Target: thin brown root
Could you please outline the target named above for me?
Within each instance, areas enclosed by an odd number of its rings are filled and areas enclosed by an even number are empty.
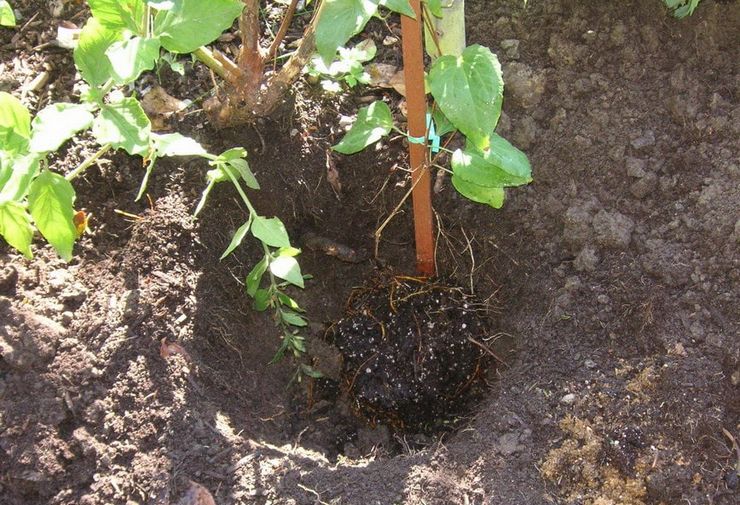
[[[508,366],[506,362],[495,353],[486,345],[476,340],[471,337],[467,337],[467,340],[481,348],[495,359],[504,365]]]

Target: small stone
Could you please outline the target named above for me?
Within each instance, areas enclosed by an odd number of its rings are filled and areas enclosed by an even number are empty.
[[[731,376],[731,382],[733,386],[737,386],[740,385],[740,369],[737,369]]]
[[[500,45],[507,57],[515,60],[519,59],[520,55],[519,50],[520,41],[516,39],[506,39],[501,41]]]
[[[69,311],[64,311],[61,316],[61,324],[66,327],[70,325],[74,318],[74,316],[73,312]]]
[[[630,143],[634,149],[639,150],[644,149],[642,148],[653,146],[655,143],[655,135],[652,130],[648,130],[642,135],[634,139]]]
[[[576,396],[575,394],[571,393],[565,395],[561,398],[560,402],[565,405],[571,405],[575,402]]]
[[[597,38],[597,33],[593,30],[588,30],[582,35],[582,39],[586,42],[592,42],[596,40]]]

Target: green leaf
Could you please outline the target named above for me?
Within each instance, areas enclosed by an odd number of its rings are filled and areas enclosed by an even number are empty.
[[[254,295],[254,309],[260,312],[266,310],[270,306],[271,298],[270,291],[267,289],[258,289]]]
[[[260,216],[255,216],[251,231],[253,236],[264,243],[269,246],[281,248],[282,247],[290,247],[290,242],[288,234],[283,223],[277,218],[267,218]]]
[[[482,152],[471,146],[464,151],[459,149],[453,153],[451,164],[455,176],[468,182],[487,187],[505,187],[518,186],[532,182],[531,166],[525,154],[513,146],[505,139],[497,134],[493,134],[489,151]]]
[[[0,234],[7,242],[10,245],[22,253],[28,258],[32,258],[31,245],[33,234],[33,228],[31,224],[31,218],[27,212],[24,205],[15,201],[8,201],[0,205]]]
[[[30,127],[31,121],[30,114],[27,109],[18,99],[6,92],[0,92],[0,150],[9,153],[19,153],[24,152],[27,148],[30,135]]]
[[[203,208],[211,191],[215,185],[220,182],[223,182],[229,179],[228,175],[219,167],[207,172],[207,185],[202,194],[199,202],[194,212],[195,217],[199,214]]]
[[[171,9],[159,11],[155,17],[155,23],[154,34],[160,38],[163,47],[172,52],[179,53],[190,53],[202,46],[211,42],[219,37],[223,31],[230,27],[235,19],[240,15],[244,6],[241,0],[180,0]]]
[[[443,14],[441,0],[421,0],[426,3],[429,10],[434,16],[438,18],[442,18]]]
[[[106,54],[112,65],[112,76],[115,82],[120,85],[127,84],[134,81],[140,76],[142,72],[153,69],[159,56],[160,42],[158,38],[144,38],[136,36],[129,39],[115,42],[107,49]]]
[[[679,18],[683,18],[693,13],[698,6],[701,0],[664,0],[668,8],[673,11],[674,17]]]
[[[288,341],[290,346],[294,350],[294,354],[297,358],[299,355],[299,353],[306,353],[305,339],[296,332],[295,332],[289,337]]]
[[[379,5],[383,6],[391,10],[400,14],[405,15],[411,18],[415,19],[416,17],[415,13],[408,0],[380,0]]]
[[[252,221],[251,217],[242,225],[238,228],[233,237],[229,245],[220,258],[222,260],[234,251],[241,243],[243,239],[246,235],[250,227]]]
[[[292,284],[301,288],[304,288],[304,281],[300,271],[300,267],[296,259],[290,256],[280,256],[269,263],[269,268],[273,275],[287,281]]]
[[[361,31],[372,16],[377,12],[378,0],[325,0],[320,9],[320,17],[317,22],[315,35],[317,51],[327,64],[333,59],[338,48],[345,45],[350,38]]]
[[[283,321],[291,325],[299,327],[304,327],[308,325],[308,321],[298,314],[290,310],[281,310],[280,314]]]
[[[302,309],[301,309],[297,302],[287,295],[283,293],[278,291],[277,293],[277,297],[280,303],[284,305],[297,312],[306,312]]]
[[[252,189],[259,190],[260,186],[257,180],[251,170],[246,160],[240,158],[236,158],[229,161],[228,165],[237,170],[241,177],[245,182],[246,186]]]
[[[93,134],[100,145],[109,143],[115,148],[121,148],[130,154],[144,154],[148,151],[151,128],[150,122],[138,101],[132,97],[128,97],[117,103],[102,105],[100,113],[93,123]]]
[[[467,198],[478,203],[486,204],[497,209],[503,206],[505,195],[504,189],[500,187],[487,187],[468,182],[461,178],[453,175],[451,179],[453,184],[457,191]]]
[[[0,171],[0,203],[8,201],[20,201],[24,199],[28,193],[31,183],[38,173],[39,167],[39,157],[35,154],[20,156],[8,159],[8,165]]]
[[[89,106],[83,104],[61,103],[55,103],[44,108],[37,114],[32,123],[33,130],[30,142],[30,148],[32,152],[42,153],[55,151],[66,141],[80,131],[89,128],[93,121],[93,116],[89,110]]]
[[[182,76],[186,75],[185,74],[185,67],[183,63],[177,59],[177,55],[167,52],[163,52],[160,58],[160,62],[166,62],[169,66],[172,71],[177,73]]]
[[[16,20],[15,15],[12,8],[9,3],[5,0],[0,0],[0,26],[12,27],[16,26]]]
[[[144,177],[142,179],[139,190],[135,198],[137,202],[142,198],[147,188],[149,180],[156,164],[157,158],[158,160],[158,156],[155,152],[149,154],[149,159],[147,164],[146,162],[146,168]]]
[[[356,120],[348,132],[338,145],[332,147],[334,150],[344,154],[352,154],[360,151],[369,145],[376,142],[384,136],[389,134],[393,126],[393,119],[390,109],[387,104],[381,101],[376,101],[368,106],[360,109]]]
[[[268,261],[267,257],[264,257],[261,261],[257,263],[249,273],[246,278],[247,294],[252,297],[255,297],[255,293],[257,292],[263,276],[267,269]]]
[[[435,107],[432,115],[436,130],[436,134],[441,137],[448,133],[453,132],[457,130],[453,124],[449,120],[442,112],[439,108]]]
[[[324,374],[315,368],[305,364],[301,364],[301,369],[302,373],[309,377],[316,379],[325,377],[324,376]]]
[[[151,133],[151,138],[154,148],[158,156],[204,156],[208,154],[206,150],[198,142],[191,138],[182,135],[178,133],[164,134]]]
[[[126,28],[137,34],[142,35],[144,34],[146,23],[146,3],[142,0],[88,0],[88,4],[93,15],[101,25],[105,26],[112,29],[121,29]]]
[[[367,38],[357,44],[351,48],[339,48],[340,59],[350,62],[350,64],[355,63],[361,63],[369,61],[373,59],[377,53],[377,47],[373,39]],[[362,69],[360,65],[356,66]],[[349,67],[346,71],[350,71]]]
[[[71,259],[74,242],[76,238],[76,229],[73,222],[75,193],[71,183],[60,175],[47,170],[41,173],[31,184],[28,200],[30,212],[39,231],[55,249],[60,256],[67,261]]]
[[[82,29],[77,46],[74,51],[74,61],[84,80],[92,87],[100,86],[106,83],[113,74],[112,64],[105,53],[112,44],[122,39],[122,34],[120,29],[105,27],[95,18],[90,18]]]
[[[500,117],[503,94],[503,81],[501,67],[497,58],[489,49],[479,45],[474,45],[466,48],[460,56],[444,55],[435,60],[429,72],[428,83],[432,94],[438,106],[448,119],[480,149],[484,150],[488,147],[491,135]]]
[[[216,161],[220,161],[225,162],[235,159],[240,158],[244,158],[247,156],[247,152],[244,148],[238,147],[234,147],[236,148],[231,148],[225,151],[219,155]]]
[[[284,248],[280,248],[277,252],[277,256],[289,256],[294,257],[300,254],[302,250],[292,247],[282,247]]]

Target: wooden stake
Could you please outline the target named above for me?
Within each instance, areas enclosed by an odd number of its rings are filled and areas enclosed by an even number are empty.
[[[409,0],[416,14],[416,19],[401,15],[404,73],[408,114],[408,134],[414,138],[426,138],[426,97],[424,79],[424,57],[422,39],[421,9],[420,0]],[[426,143],[417,143],[409,142],[410,165],[412,172],[413,194],[412,192],[415,232],[417,269],[420,274],[426,276],[435,276],[433,222],[433,215],[431,201],[431,179],[428,167],[427,156],[428,149]]]

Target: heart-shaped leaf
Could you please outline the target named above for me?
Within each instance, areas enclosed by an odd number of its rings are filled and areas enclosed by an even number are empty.
[[[500,117],[503,95],[503,78],[500,64],[497,58],[488,48],[478,45],[474,45],[466,48],[460,56],[446,55],[440,57],[433,63],[428,76],[429,87],[438,106],[455,127],[459,130],[481,150],[488,148],[492,134]]]
[[[454,152],[451,163],[454,176],[476,185],[488,187],[508,187],[524,185],[532,181],[530,164],[525,154],[513,146],[505,139],[494,133],[491,138],[491,144],[489,150],[481,151],[472,146],[463,151],[459,149]]]
[[[505,192],[503,188],[499,187],[486,187],[471,183],[453,175],[451,179],[453,184],[457,191],[467,198],[476,202],[488,205],[497,209],[502,207],[505,199]]]

